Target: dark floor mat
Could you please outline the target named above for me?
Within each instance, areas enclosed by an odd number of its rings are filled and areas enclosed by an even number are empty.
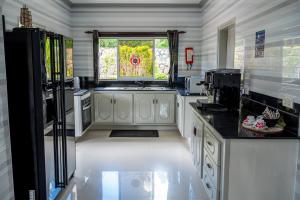
[[[112,130],[110,137],[159,137],[158,131],[156,130]]]

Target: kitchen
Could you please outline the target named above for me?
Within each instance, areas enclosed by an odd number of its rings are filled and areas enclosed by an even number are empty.
[[[8,32],[19,25],[20,10],[25,4],[32,13],[33,25],[47,31],[59,34],[73,39],[73,51],[74,77],[80,77],[73,86],[87,90],[76,94],[74,101],[74,108],[83,103],[84,110],[90,110],[91,116],[86,112],[84,127],[88,129],[84,135],[77,138],[76,149],[76,169],[74,177],[61,195],[65,199],[84,199],[250,199],[300,199],[299,145],[298,136],[300,94],[299,89],[299,12],[300,4],[299,0],[254,1],[236,0],[224,1],[210,0],[181,2],[176,0],[154,1],[83,1],[77,0],[67,1],[5,0],[1,2],[2,13],[5,17],[5,28]],[[255,112],[243,114],[244,109],[239,109],[243,121],[248,115],[259,116],[265,109],[265,105],[284,116],[287,129],[294,134],[290,137],[271,139],[267,138],[251,139],[248,134],[241,139],[238,131],[233,131],[227,136],[222,135],[222,130],[217,127],[218,121],[228,123],[220,114],[207,116],[198,109],[196,103],[198,99],[206,100],[206,96],[188,94],[184,89],[185,77],[196,76],[194,86],[198,89],[197,84],[204,80],[208,71],[228,66],[241,70],[241,104],[248,109],[255,108]],[[10,125],[7,92],[9,81],[6,77],[4,39],[2,39],[0,82],[1,88],[0,135],[1,141],[0,186],[0,199],[15,199],[13,169],[14,165],[11,156]],[[127,78],[119,51],[122,45],[127,46],[132,41],[138,40],[152,50],[152,64],[157,63],[162,67],[152,69],[150,76],[158,79],[170,74],[171,80],[175,85],[170,86],[168,81],[149,80],[149,74],[144,71],[134,71],[144,74],[143,78]],[[175,56],[178,43],[177,59],[169,55],[169,59],[153,59],[159,55],[165,55],[170,46],[166,46],[173,34]],[[105,74],[104,61],[98,53],[112,52],[115,56],[110,61],[112,68]],[[217,142],[218,158],[204,146],[206,136],[211,136],[211,142]],[[136,55],[127,60],[134,66],[144,63],[140,56]],[[111,130],[119,134],[132,134],[131,137],[109,137]],[[217,177],[210,173],[209,166],[216,170]],[[149,133],[151,137],[136,137],[141,134]],[[117,81],[102,81],[109,76]],[[237,130],[242,122],[237,122],[233,129]],[[79,115],[75,114],[77,121],[81,121]],[[150,196],[129,196],[133,194]],[[179,34],[174,34],[173,30],[178,30]],[[79,100],[83,96],[86,101]],[[75,126],[81,124],[75,121]],[[254,101],[249,103],[249,98]]]

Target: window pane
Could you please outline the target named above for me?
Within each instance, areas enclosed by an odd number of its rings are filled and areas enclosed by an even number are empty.
[[[118,40],[116,39],[99,39],[99,78],[102,80],[116,80],[117,78],[117,52]]]
[[[168,80],[169,75],[170,63],[170,57],[169,50],[168,39],[155,39],[155,65],[154,76],[156,80]]]
[[[48,36],[46,39],[45,47],[46,51],[45,49],[46,53],[46,63],[47,79],[50,80],[51,80],[51,57],[50,52],[51,54],[50,49],[50,39]]]
[[[119,55],[120,73],[120,77],[123,78],[129,77],[134,78],[152,78],[153,76],[153,40],[119,40]]]
[[[67,40],[65,41],[66,53],[66,78],[72,78],[73,76],[73,40]]]

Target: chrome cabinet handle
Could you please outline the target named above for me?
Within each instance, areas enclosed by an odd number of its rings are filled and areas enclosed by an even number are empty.
[[[195,137],[197,134],[197,130],[195,126],[193,131],[194,135]]]
[[[211,164],[207,163],[207,167],[210,169],[212,169],[212,168]]]
[[[117,100],[115,98],[114,100],[114,104],[116,104]]]
[[[157,98],[156,100],[156,104],[160,103],[159,102]]]
[[[155,104],[155,99],[153,99],[153,104]]]
[[[213,146],[213,143],[209,141],[207,141],[207,143],[209,146]]]
[[[206,183],[206,187],[210,190],[211,188],[210,184]]]
[[[113,99],[112,98],[110,102],[111,102],[112,105],[113,103]]]

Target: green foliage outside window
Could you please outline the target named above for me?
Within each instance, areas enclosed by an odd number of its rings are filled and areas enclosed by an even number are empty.
[[[123,77],[146,77],[151,78],[153,73],[153,41],[125,40],[120,40],[119,43],[119,52],[120,72],[120,76]],[[139,59],[140,63],[136,65],[132,64],[131,61],[132,57],[135,57]]]
[[[73,40],[66,40],[65,43],[66,65],[66,78],[72,78],[73,76]]]
[[[118,79],[118,75],[121,78],[132,78],[136,79],[141,78],[141,79],[158,80],[167,80],[169,76],[168,74],[169,70],[170,63],[169,52],[169,47],[168,40],[164,38],[158,39],[133,40],[129,40],[109,38],[100,38],[99,41],[99,80],[114,80]],[[136,63],[132,63],[132,58],[135,58],[139,61]]]

